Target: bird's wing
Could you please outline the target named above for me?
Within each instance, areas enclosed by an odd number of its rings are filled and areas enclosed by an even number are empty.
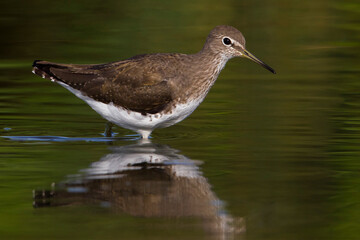
[[[85,65],[63,64],[53,63],[45,61],[34,61],[33,67],[34,73],[45,78],[55,81],[59,81],[79,91],[84,95],[104,103],[112,103],[123,108],[144,114],[149,113],[157,113],[165,109],[172,99],[172,91],[164,74],[159,67],[147,67],[147,60],[140,57],[138,58],[123,61],[96,65]]]

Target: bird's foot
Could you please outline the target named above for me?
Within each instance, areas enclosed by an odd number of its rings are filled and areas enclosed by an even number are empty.
[[[107,122],[105,128],[104,136],[107,137],[112,137],[113,135],[112,129],[113,125],[111,122]]]

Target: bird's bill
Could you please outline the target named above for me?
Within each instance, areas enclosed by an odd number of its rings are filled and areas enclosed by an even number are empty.
[[[241,52],[243,57],[247,58],[260,65],[274,74],[276,74],[275,70],[269,66],[265,63],[260,60],[248,51],[246,49],[242,49],[242,51]]]

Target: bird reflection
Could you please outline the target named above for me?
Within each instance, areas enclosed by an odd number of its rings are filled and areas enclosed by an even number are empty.
[[[223,207],[223,203],[219,200],[211,190],[211,186],[203,176],[199,168],[201,161],[192,160],[180,154],[178,150],[162,145],[149,142],[139,142],[138,144],[116,147],[111,147],[111,153],[104,156],[98,161],[91,164],[89,168],[81,170],[78,174],[69,176],[67,180],[57,185],[53,184],[52,190],[34,190],[34,207],[48,207],[79,204],[99,204],[110,209],[116,213],[126,213],[133,216],[146,217],[163,217],[167,218],[194,217],[200,219],[207,233],[216,233],[225,236],[245,232],[245,223],[243,218],[236,219],[227,214]]]

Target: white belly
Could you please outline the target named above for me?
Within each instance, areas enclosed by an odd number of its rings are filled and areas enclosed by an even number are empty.
[[[158,113],[156,114],[149,114],[143,115],[140,113],[127,110],[121,107],[116,107],[113,103],[107,104],[97,101],[84,95],[79,91],[61,82],[56,82],[58,83],[73,93],[78,97],[86,102],[87,104],[104,118],[109,121],[121,127],[135,131],[141,134],[145,139],[156,128],[162,128],[170,126],[175,124],[181,121],[191,114],[198,106],[202,102],[203,98],[194,100],[187,103],[178,105],[173,109],[171,113],[163,114]]]

